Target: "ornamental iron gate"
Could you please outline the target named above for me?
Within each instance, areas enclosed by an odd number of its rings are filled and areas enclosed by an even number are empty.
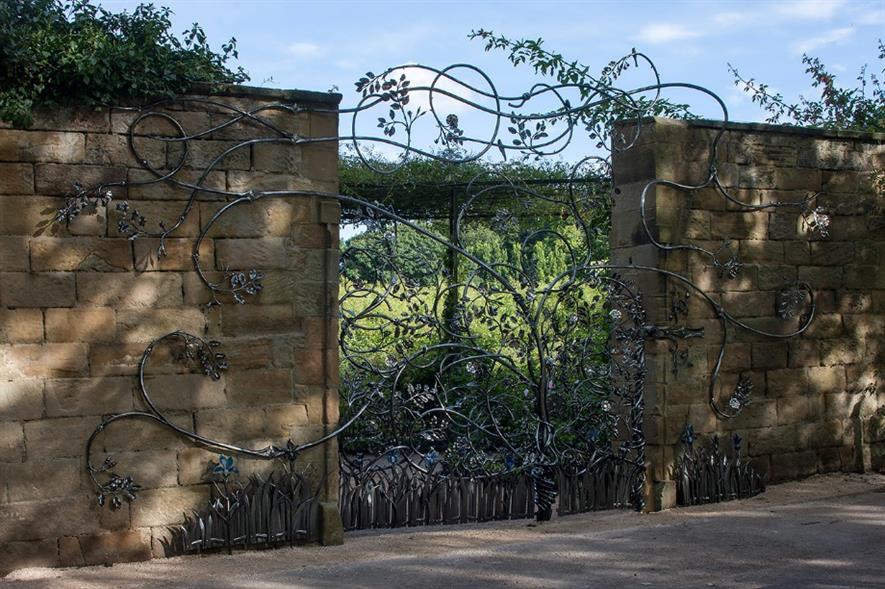
[[[643,117],[657,112],[663,90],[681,89],[712,99],[721,108],[723,124],[711,145],[708,176],[696,186],[659,178],[644,186],[639,213],[647,240],[662,250],[685,250],[707,258],[725,278],[738,276],[742,265],[728,242],[715,252],[696,245],[659,242],[645,210],[646,195],[658,185],[686,192],[711,187],[732,204],[751,212],[787,207],[801,211],[809,226],[825,233],[827,220],[811,196],[796,203],[747,204],[727,192],[717,178],[716,155],[728,116],[724,103],[712,92],[692,84],[662,82],[648,57],[635,52],[609,65],[598,79],[585,74],[567,83],[538,83],[514,97],[500,94],[489,77],[474,66],[459,64],[441,70],[413,64],[367,74],[355,84],[361,97],[354,108],[335,110],[277,102],[246,111],[219,101],[190,98],[170,99],[140,109],[129,130],[130,148],[153,178],[128,185],[166,184],[190,194],[177,219],[155,231],[146,229],[146,218],[130,204],[110,202],[122,182],[80,188],[55,217],[60,224],[107,204],[119,213],[119,230],[131,238],[159,238],[159,251],[192,212],[201,196],[224,197],[228,202],[203,222],[193,250],[194,269],[216,305],[223,299],[244,303],[261,291],[262,269],[230,269],[215,283],[201,265],[200,244],[220,218],[262,199],[320,197],[338,200],[349,217],[377,237],[376,248],[350,247],[342,255],[340,325],[342,415],[337,429],[307,442],[250,448],[207,437],[171,421],[152,400],[143,375],[154,349],[171,346],[215,380],[229,366],[218,344],[180,331],[161,337],[146,349],[140,368],[140,393],[146,408],[105,417],[87,443],[87,467],[101,503],[116,507],[136,497],[139,487],[134,477],[118,475],[112,457],[97,462],[94,439],[114,421],[146,419],[222,456],[215,468],[215,491],[208,507],[178,529],[174,541],[180,551],[289,542],[310,532],[302,516],[316,500],[290,471],[285,483],[256,480],[236,485],[228,480],[236,470],[229,456],[289,463],[305,451],[338,436],[341,448],[341,513],[347,528],[465,522],[571,513],[610,507],[642,508],[645,467],[643,426],[644,346],[648,339],[669,338],[677,355],[681,338],[704,336],[683,323],[685,308],[675,305],[669,325],[649,325],[640,292],[626,276],[649,272],[665,278],[711,307],[723,328],[720,352],[708,382],[711,408],[724,420],[738,415],[751,398],[749,382],[743,379],[724,405],[714,395],[730,326],[778,338],[802,334],[815,315],[811,287],[801,282],[784,291],[778,303],[782,318],[802,316],[790,333],[766,333],[740,322],[687,276],[649,266],[609,262],[605,219],[612,203],[609,152],[631,150],[641,134]],[[508,178],[506,165],[488,165],[484,174],[460,187],[457,200],[429,205],[449,208],[447,227],[402,212],[393,204],[337,193],[306,190],[228,191],[205,185],[210,172],[231,154],[258,144],[300,145],[345,142],[367,166],[384,175],[416,156],[459,166],[480,160],[542,160],[560,155],[578,135],[589,136],[601,155],[580,158],[567,177],[541,182]],[[194,182],[180,174],[191,142],[245,121],[263,131],[236,143],[212,160]],[[139,154],[135,140],[142,122],[159,117],[173,126],[177,136],[153,138],[180,145],[181,159],[169,170],[158,170]],[[306,112],[335,113],[352,118],[348,136],[302,137],[273,121]],[[174,116],[179,106],[226,114],[223,122],[189,135]],[[650,73],[649,84],[619,89],[618,78],[627,70]],[[365,148],[369,144],[399,151],[399,158],[383,164]],[[360,132],[364,114],[377,121],[378,135]],[[504,248],[492,252],[482,231],[496,235]],[[470,132],[462,122],[476,118],[486,135]],[[632,119],[636,124],[613,131],[614,119]]]

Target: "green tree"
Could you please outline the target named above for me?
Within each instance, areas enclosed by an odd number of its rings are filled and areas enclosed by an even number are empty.
[[[17,126],[29,126],[34,107],[75,104],[100,107],[125,99],[151,99],[168,97],[186,91],[196,82],[221,83],[239,83],[249,79],[243,69],[231,70],[227,64],[238,56],[235,38],[222,45],[220,53],[213,51],[202,28],[196,23],[179,38],[171,30],[170,9],[143,4],[129,12],[114,13],[85,0],[0,0],[0,118]]]
[[[817,58],[803,53],[802,62],[806,67],[805,73],[809,75],[813,87],[819,90],[821,96],[814,98],[800,96],[798,102],[790,103],[779,93],[771,92],[769,85],[757,81],[753,78],[745,78],[729,63],[729,69],[735,78],[734,83],[750,95],[753,102],[759,104],[769,115],[767,123],[785,123],[803,126],[876,132],[885,132],[885,86],[880,76],[868,71],[869,65],[863,66],[856,78],[857,87],[845,88],[836,84],[836,76]],[[883,65],[880,75],[885,76],[885,43],[880,39],[878,43],[878,59]]]

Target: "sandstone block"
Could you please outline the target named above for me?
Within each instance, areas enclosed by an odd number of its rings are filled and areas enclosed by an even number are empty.
[[[23,273],[0,273],[0,304],[9,307],[72,307],[75,302],[75,293],[74,274],[61,272],[35,274]]]
[[[46,380],[45,387],[46,410],[48,417],[53,417],[99,415],[129,411],[133,406],[133,380],[127,377],[93,377],[91,378],[77,378],[54,380]]]
[[[159,176],[147,170],[133,169],[128,170],[128,186],[129,199],[133,201],[152,200],[176,200],[181,201],[189,199],[194,189],[188,187],[199,187],[198,199],[202,200],[223,198],[216,191],[226,191],[226,177],[224,171],[213,171],[206,173],[204,178],[204,171],[196,170],[180,170],[169,179],[160,181],[159,177],[166,178],[173,170],[158,169]]]
[[[837,365],[832,366],[826,366],[808,367],[806,370],[809,387],[810,394],[825,394],[844,391],[846,388],[846,379],[844,367]]]
[[[227,190],[238,193],[269,191],[281,191],[314,190],[318,188],[313,181],[298,175],[256,171],[240,171],[230,170],[227,175]]]
[[[26,272],[30,269],[29,262],[29,251],[28,242],[26,238],[15,236],[0,236],[0,272]]]
[[[223,214],[211,227],[208,233],[209,237],[250,237],[254,238],[271,237],[289,237],[293,230],[293,225],[310,222],[312,201],[305,198],[288,200],[276,199],[261,200],[239,206]],[[205,203],[200,203],[200,213],[205,224],[223,205],[219,203]]]
[[[103,308],[73,308],[69,309],[46,309],[46,337],[48,342],[107,342],[114,341],[116,334],[115,315],[113,309]]]
[[[0,234],[11,235],[89,235],[104,236],[106,229],[106,207],[100,206],[92,210],[86,210],[65,226],[52,224],[58,209],[64,205],[64,199],[59,197],[15,196],[6,196],[0,199]]]
[[[41,195],[52,196],[52,195],[65,196],[76,192],[75,183],[85,188],[96,186],[100,184],[118,183],[124,181],[126,177],[126,169],[122,167],[115,167],[83,165],[41,163],[35,165],[35,182],[36,192]],[[116,198],[120,198],[123,189],[117,187],[109,187]]]
[[[0,465],[0,473],[7,482],[10,503],[15,502],[41,500],[73,495],[82,492],[81,486],[82,478],[82,465],[80,460],[75,459],[53,460],[45,460],[34,452],[30,452],[29,459],[24,463]],[[80,454],[84,453],[81,447]]]
[[[176,486],[178,482],[177,461],[175,450],[140,450],[133,448],[139,451],[131,451],[115,452],[113,456],[119,470],[131,474],[143,489],[151,489]]]
[[[211,166],[217,170],[248,170],[251,166],[250,146],[232,141],[219,141],[199,139],[188,142],[188,153],[185,159],[185,166],[190,168],[205,169]],[[167,165],[173,169],[181,159],[182,155],[182,146],[177,143],[170,143],[167,147]]]
[[[79,162],[107,166],[124,166],[135,168],[143,166],[145,161],[154,168],[165,168],[166,154],[166,147],[164,142],[143,137],[135,137],[133,142],[136,152],[131,151],[127,135],[121,134],[86,134],[85,157]]]
[[[101,274],[79,273],[76,278],[79,304],[92,306],[113,307],[119,309],[145,309],[174,307],[182,305],[182,279],[180,275],[171,273],[116,274]]]
[[[149,490],[141,493],[138,501],[132,504],[132,525],[136,527],[164,526],[182,523],[185,515],[203,507],[209,498],[205,487],[201,486],[195,487],[180,487]]]
[[[53,130],[62,129],[70,131],[89,132],[107,132],[109,128],[109,114],[107,110],[99,109],[92,110],[87,108],[66,107],[54,108],[39,108],[35,110],[33,123],[31,129],[37,130],[42,129],[48,129]]]
[[[88,373],[87,348],[84,344],[72,343],[53,343],[44,345],[32,344],[22,344],[14,346],[6,352],[6,367],[0,367],[0,375],[13,378],[47,377],[60,378],[82,376]]]
[[[84,455],[86,442],[100,421],[94,417],[61,417],[63,418],[43,419],[26,422],[24,426],[27,452],[29,460],[46,460],[58,458],[80,457]]]
[[[118,341],[129,343],[142,342],[149,342],[159,337],[175,331],[182,331],[196,335],[203,334],[206,324],[206,319],[201,309],[189,308],[167,309],[154,309],[122,310],[117,312],[117,327]]]
[[[20,462],[24,459],[25,448],[24,443],[24,431],[21,423],[9,421],[0,421],[0,463],[9,462],[15,463]],[[1,413],[0,417],[4,417]]]
[[[43,394],[43,381],[18,378],[13,380],[5,381],[0,380],[0,421],[36,419],[42,416],[44,411]]]
[[[34,182],[34,172],[32,164],[12,163],[0,163],[0,194],[33,194],[35,185]]]
[[[39,238],[31,240],[31,261],[34,271],[97,271],[101,272],[118,271],[127,271],[133,268],[131,243],[124,239],[110,239],[84,237],[67,239],[55,238]]]
[[[161,409],[178,410],[186,410],[217,407],[222,407],[226,405],[225,387],[225,378],[216,380],[201,374],[174,374],[172,375],[150,376],[145,378],[145,383],[152,399]]]
[[[298,175],[302,173],[302,147],[292,144],[287,138],[271,139],[267,142],[258,143],[253,146],[253,167],[258,170]]]
[[[4,544],[3,548],[0,552],[0,576],[17,569],[32,567],[54,567],[59,565],[57,545],[55,539],[45,539],[30,541],[13,541]]]
[[[40,343],[43,338],[43,313],[38,309],[14,309],[0,308],[0,344],[13,343]]]
[[[297,333],[302,331],[302,320],[296,317],[292,305],[248,305],[244,306],[224,305],[222,309],[222,332],[225,336],[252,335]]]
[[[172,430],[157,423],[140,420],[121,420],[111,424],[104,432],[104,444],[107,451],[112,452],[141,452],[153,450],[162,450],[171,456],[175,456],[175,451],[190,446],[192,443]],[[188,412],[163,411],[164,416],[178,426],[193,431],[193,415]]]
[[[267,368],[259,370],[237,370],[227,375],[228,389],[228,399],[232,405],[259,406],[291,402],[293,397],[293,388],[292,371],[288,369],[277,369]]]
[[[196,239],[165,239],[163,252],[159,249],[160,239],[145,238],[134,241],[135,255],[135,267],[139,272],[156,271],[182,271],[189,272],[195,269],[193,257]],[[199,256],[202,264],[207,268],[214,268],[214,245],[212,240],[207,239],[202,241],[200,245]]]
[[[58,546],[59,566],[68,567],[85,566],[86,563],[81,550],[79,538],[71,536],[65,536],[58,539]]]
[[[12,129],[0,131],[0,161],[17,162],[42,162],[75,163],[82,162],[85,154],[85,144],[84,135],[80,133],[60,132],[42,132]]]

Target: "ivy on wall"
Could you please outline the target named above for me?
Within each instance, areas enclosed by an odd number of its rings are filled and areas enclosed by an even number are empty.
[[[0,0],[0,119],[22,128],[31,125],[34,107],[75,104],[99,107],[127,98],[146,99],[167,97],[187,91],[194,82],[223,83],[240,83],[250,79],[242,68],[231,69],[228,63],[238,57],[235,38],[223,44],[220,52],[213,51],[202,28],[196,23],[179,37],[171,31],[170,9],[146,4],[140,5],[131,12],[113,13],[86,0]]]

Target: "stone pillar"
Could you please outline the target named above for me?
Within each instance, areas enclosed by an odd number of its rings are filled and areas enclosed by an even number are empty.
[[[788,284],[806,280],[815,290],[818,314],[810,329],[800,337],[784,340],[757,336],[732,326],[716,394],[725,403],[742,374],[753,383],[752,401],[735,420],[720,420],[710,408],[707,388],[722,332],[715,312],[696,295],[688,296],[685,325],[705,330],[705,338],[680,341],[684,356],[674,359],[668,341],[649,342],[645,424],[651,483],[650,508],[659,509],[675,505],[675,486],[671,479],[680,433],[687,422],[699,433],[726,436],[739,432],[754,466],[776,482],[822,472],[855,468],[854,428],[863,427],[869,454],[882,456],[884,445],[874,416],[852,423],[854,408],[862,398],[870,406],[864,415],[876,415],[885,404],[885,355],[881,336],[885,323],[885,226],[882,170],[885,166],[885,136],[750,124],[729,124],[720,145],[716,165],[721,183],[735,198],[750,204],[796,201],[818,192],[816,203],[832,218],[826,240],[810,230],[796,209],[747,210],[727,201],[713,187],[690,192],[659,186],[649,192],[645,209],[658,242],[695,244],[715,252],[728,239],[744,267],[735,279],[723,278],[707,257],[691,252],[663,252],[650,243],[639,222],[639,195],[646,183],[658,178],[696,186],[706,180],[712,142],[719,123],[711,121],[675,121],[655,118],[644,121],[641,137],[633,149],[614,156],[614,179],[617,190],[611,240],[613,261],[667,269],[691,279],[736,318],[758,329],[782,333],[797,327],[797,320],[784,321],[777,316],[778,293]],[[646,273],[633,273],[644,295],[651,324],[669,323],[675,297],[685,297],[677,281]]]
[[[154,176],[130,153],[126,135],[136,112],[116,108],[102,111],[66,109],[38,113],[30,130],[0,129],[0,573],[24,566],[82,565],[145,559],[164,554],[160,542],[167,528],[207,500],[206,468],[218,456],[152,422],[123,421],[110,425],[96,442],[96,459],[111,453],[121,474],[131,474],[142,487],[137,500],[115,511],[99,507],[83,462],[86,440],[105,415],[143,408],[136,376],[142,353],[150,340],[178,329],[220,343],[231,367],[217,382],[172,361],[167,350],[158,350],[148,369],[147,385],[157,406],[176,423],[199,434],[242,446],[257,447],[319,438],[337,425],[337,298],[338,202],[313,196],[265,199],[235,208],[214,225],[200,248],[199,258],[209,280],[222,280],[225,269],[264,271],[263,290],[242,306],[221,295],[217,306],[205,309],[212,296],[194,273],[191,250],[202,226],[227,200],[212,189],[236,192],[291,189],[335,193],[337,189],[337,143],[331,142],[304,146],[282,143],[258,143],[235,149],[206,175],[197,204],[165,244],[166,256],[157,256],[158,239],[128,239],[119,227],[115,203],[123,200],[145,217],[148,230],[175,223],[191,192],[170,183],[136,185]],[[258,116],[297,136],[335,137],[339,95],[230,86],[211,99],[246,110],[277,102],[320,109],[324,113],[264,111]],[[177,180],[194,184],[216,156],[242,141],[275,133],[244,120],[192,141]],[[129,187],[112,186],[113,202],[91,214],[81,214],[67,229],[47,223],[75,185],[128,181]],[[337,503],[338,452],[333,443],[306,451],[296,464],[311,468],[325,505]],[[195,101],[175,103],[168,111],[190,135],[228,121],[233,113]],[[180,144],[139,137],[134,141],[141,155],[158,170],[173,170],[182,154]],[[138,134],[174,135],[167,119],[145,118]],[[238,459],[240,476],[271,470],[272,462]]]

